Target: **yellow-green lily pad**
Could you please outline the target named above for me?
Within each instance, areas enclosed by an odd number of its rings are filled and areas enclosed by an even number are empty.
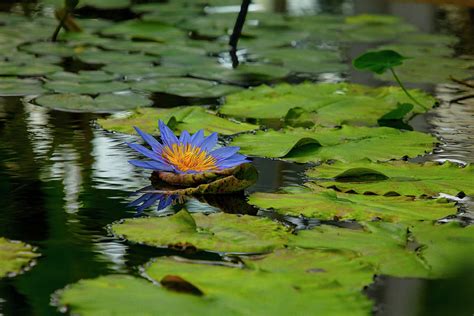
[[[31,261],[40,255],[34,251],[33,247],[27,244],[20,242],[16,242],[8,240],[4,238],[0,238],[0,278],[7,276],[10,273],[19,273],[22,269],[32,262]]]

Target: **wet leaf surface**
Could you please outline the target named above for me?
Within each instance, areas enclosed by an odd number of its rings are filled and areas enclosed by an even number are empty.
[[[34,252],[33,247],[27,244],[20,242],[16,242],[10,241],[4,238],[0,238],[0,278],[7,276],[10,273],[19,273],[21,269],[26,267],[30,264],[32,260],[39,256],[39,254]]]

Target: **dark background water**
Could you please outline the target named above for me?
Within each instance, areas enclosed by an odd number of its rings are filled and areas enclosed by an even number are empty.
[[[58,112],[25,103],[15,96],[0,99],[0,235],[11,239],[22,240],[37,247],[42,256],[32,270],[19,276],[0,280],[0,315],[55,315],[59,313],[50,303],[53,292],[81,279],[112,273],[138,273],[136,267],[152,257],[170,253],[169,251],[127,244],[109,235],[105,227],[114,221],[134,216],[134,211],[125,205],[132,200],[130,193],[148,184],[148,173],[135,168],[126,162],[138,155],[124,145],[125,141],[135,140],[135,137],[104,132],[93,124],[94,115]],[[395,2],[378,0],[356,1],[294,1],[266,2],[272,9],[294,13],[311,11],[347,14],[362,13],[387,13],[402,16],[426,32],[449,32],[457,35],[462,41],[455,47],[458,54],[473,53],[474,36],[473,9],[453,6],[438,6],[427,3]],[[474,162],[474,142],[473,137],[474,109],[472,104],[443,104],[426,115],[413,119],[412,124],[416,129],[432,132],[442,139],[442,143],[434,153],[422,158],[429,160],[451,160],[461,163]],[[388,315],[413,315],[427,312],[416,308],[419,302],[422,306],[437,306],[425,298],[426,294],[436,292],[440,284],[433,281],[381,278],[370,293],[385,310],[378,313]],[[283,186],[300,184],[305,166],[257,158],[254,162],[260,172],[259,182],[249,191],[274,191]],[[439,294],[446,306],[472,285],[471,279],[466,286],[456,283]],[[349,81],[373,85],[381,84],[364,73],[350,71]],[[441,98],[449,98],[449,89],[446,85],[422,86]],[[364,44],[348,49],[347,57],[354,57],[368,48]],[[469,196],[462,201],[466,207],[463,216],[474,219],[469,209]],[[212,259],[220,259],[216,254],[197,254]]]

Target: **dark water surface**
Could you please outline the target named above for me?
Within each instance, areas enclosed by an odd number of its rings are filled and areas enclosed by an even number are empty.
[[[133,167],[126,162],[139,156],[125,145],[125,141],[135,141],[135,137],[109,133],[93,125],[94,115],[59,112],[24,103],[18,97],[0,98],[0,235],[12,239],[21,240],[36,246],[42,255],[30,272],[15,277],[0,280],[0,315],[56,315],[60,313],[50,303],[53,292],[79,280],[112,273],[139,273],[136,267],[159,255],[170,255],[172,251],[127,244],[108,235],[106,226],[114,221],[134,216],[134,210],[125,207],[133,198],[130,193],[149,184],[149,173]],[[340,13],[391,13],[401,15],[425,31],[449,30],[464,40],[457,48],[458,53],[464,53],[473,45],[462,29],[445,19],[444,10],[429,4],[400,3],[383,1],[295,1],[282,7],[282,1],[274,1],[275,8],[292,12],[305,11]],[[440,138],[441,144],[436,151],[422,159],[440,161],[449,160],[464,164],[474,161],[474,107],[472,101],[461,104],[443,104],[426,115],[415,118],[411,123],[417,129],[431,132]],[[400,306],[435,303],[413,299],[431,293],[444,297],[436,282],[417,280],[392,280],[385,278],[369,294],[379,302],[379,315],[416,315],[429,313],[415,308],[400,310]],[[259,181],[248,192],[273,192],[284,186],[301,184],[306,166],[268,159],[255,159],[254,163],[260,173]],[[454,87],[441,85],[423,87],[443,99],[450,99]],[[380,84],[362,73],[351,72],[348,78],[354,82],[376,85]],[[462,200],[465,206],[462,216],[473,219],[472,206],[467,197]],[[392,292],[410,293],[394,303],[389,298]],[[195,255],[210,260],[222,260],[217,254],[203,253]],[[353,57],[367,48],[357,47],[348,51],[349,57]],[[451,287],[444,287],[450,291],[459,287],[446,281]],[[175,105],[176,99],[171,98],[166,106]],[[329,73],[323,80],[335,80]]]

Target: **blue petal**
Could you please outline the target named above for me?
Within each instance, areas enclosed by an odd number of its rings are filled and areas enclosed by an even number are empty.
[[[217,144],[218,138],[217,133],[212,133],[212,134],[205,138],[201,144],[200,147],[202,150],[208,152],[212,150]]]
[[[172,144],[178,143],[178,139],[174,134],[170,128],[161,120],[159,120],[159,128],[161,137],[164,145],[165,145],[171,148]]]
[[[162,146],[154,137],[142,131],[137,127],[134,127],[134,128],[137,132],[144,140],[147,143],[151,146],[153,150],[157,152],[161,152]]]
[[[191,139],[191,137],[188,131],[184,130],[181,134],[179,140],[180,143],[185,145],[189,143],[190,143]]]
[[[135,207],[142,203],[143,202],[147,200],[151,197],[152,193],[148,193],[144,194],[137,199],[131,202],[126,206],[130,207]]]
[[[217,161],[220,161],[229,158],[233,155],[237,153],[240,148],[238,147],[233,146],[229,147],[225,147],[219,148],[215,150],[210,153]]]
[[[164,195],[160,200],[157,209],[158,211],[163,209],[169,206],[173,202],[174,196],[170,195]]]
[[[164,163],[164,161],[161,156],[154,152],[138,144],[131,143],[127,143],[128,146],[140,153],[151,159]]]
[[[147,169],[163,171],[174,171],[173,167],[167,164],[162,163],[155,161],[147,161],[133,160],[129,160],[128,162],[135,166]]]
[[[228,158],[217,163],[217,166],[222,169],[225,169],[234,167],[244,163],[250,162],[247,157],[239,154],[234,154],[234,155]]]
[[[139,207],[136,209],[140,212],[147,208],[153,204],[159,199],[163,197],[163,195],[161,194],[152,194],[152,196],[145,202]]]
[[[201,144],[204,139],[204,132],[202,128],[201,130],[200,130],[191,136],[191,138],[190,143],[197,147],[200,147]]]

